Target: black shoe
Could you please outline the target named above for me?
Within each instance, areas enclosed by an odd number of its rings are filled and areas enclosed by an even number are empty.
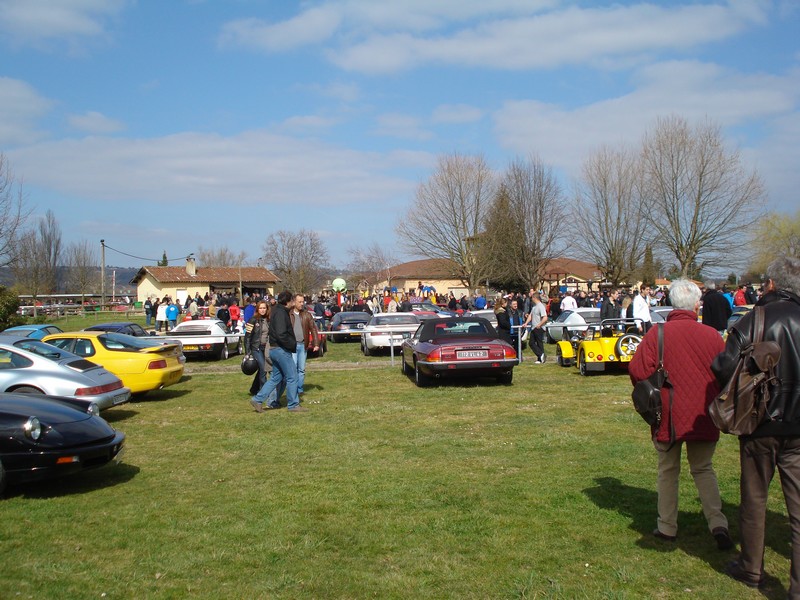
[[[712,535],[716,541],[718,549],[723,551],[732,549],[735,545],[729,534],[728,529],[721,527],[717,527],[712,530]]]
[[[664,534],[658,529],[653,530],[653,536],[661,540],[671,542],[675,542],[678,536]]]
[[[738,561],[730,561],[725,567],[724,571],[726,575],[739,582],[751,588],[758,588],[763,586],[766,580],[766,576],[762,573],[760,579],[757,581],[753,581],[750,575],[744,572]]]

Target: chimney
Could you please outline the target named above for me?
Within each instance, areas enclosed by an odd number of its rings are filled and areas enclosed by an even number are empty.
[[[189,276],[194,277],[196,276],[196,265],[194,257],[187,257],[186,262],[186,271]]]

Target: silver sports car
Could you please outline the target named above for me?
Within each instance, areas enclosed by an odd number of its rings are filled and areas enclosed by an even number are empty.
[[[130,389],[124,386],[118,377],[97,364],[49,344],[29,338],[3,335],[0,339],[0,392],[30,393],[69,397],[86,403],[88,409],[94,413],[92,405],[99,411],[126,402],[130,399]]]

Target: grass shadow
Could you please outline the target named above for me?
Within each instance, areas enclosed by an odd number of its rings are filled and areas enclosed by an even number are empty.
[[[607,510],[613,510],[630,519],[629,528],[637,532],[642,537],[635,543],[640,548],[662,552],[681,550],[687,554],[704,561],[712,568],[722,574],[726,563],[734,558],[735,553],[718,551],[701,512],[679,511],[678,520],[681,530],[675,542],[666,542],[655,538],[652,533],[655,528],[657,513],[657,491],[628,485],[613,477],[595,477],[596,486],[584,489],[584,494],[598,507]],[[766,545],[787,558],[791,558],[791,545],[786,533],[789,529],[788,519],[782,514],[768,511],[767,518]],[[785,598],[787,591],[777,577],[768,575],[766,584],[760,591],[767,598]],[[736,540],[738,532],[738,507],[723,502],[723,511],[729,519],[732,537]]]
[[[5,498],[22,497],[30,499],[48,499],[73,495],[87,494],[102,489],[126,483],[131,480],[140,472],[140,468],[123,462],[117,465],[109,464],[99,468],[62,477],[36,482],[13,484],[6,490]]]

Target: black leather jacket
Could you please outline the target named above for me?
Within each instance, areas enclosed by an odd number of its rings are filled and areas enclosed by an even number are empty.
[[[259,349],[263,331],[265,327],[268,332],[269,324],[269,320],[255,316],[245,325],[245,348],[247,353],[251,353]]]
[[[272,308],[270,320],[269,342],[271,347],[280,347],[290,353],[295,353],[297,350],[297,342],[287,307],[281,304],[277,304]]]
[[[767,406],[767,412],[771,420],[761,424],[751,436],[755,437],[776,436],[800,436],[800,297],[788,291],[766,293],[755,306],[764,306],[764,340],[777,341],[781,348],[781,357],[776,370],[778,383],[770,389],[770,400]],[[712,369],[721,385],[725,385],[731,377],[736,366],[741,348],[752,341],[754,316],[752,311],[737,322],[729,333],[724,352],[717,356],[712,364]]]

